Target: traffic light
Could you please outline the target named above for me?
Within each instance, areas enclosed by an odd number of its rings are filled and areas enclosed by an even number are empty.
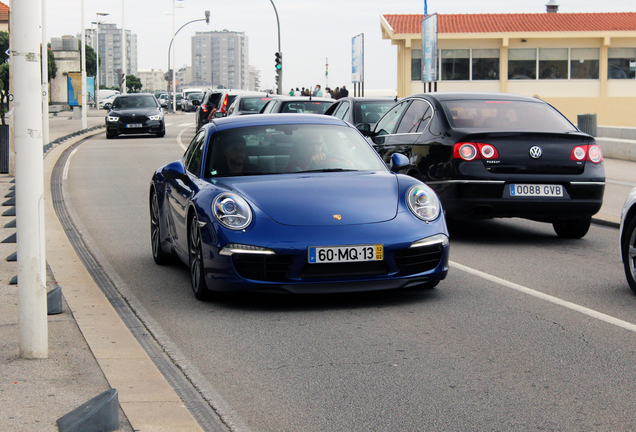
[[[205,11],[205,16],[206,24],[209,24],[210,18],[210,11]]]
[[[282,94],[282,53],[280,52],[276,52],[275,55],[275,62],[276,76],[277,90],[277,94]]]
[[[275,54],[275,68],[277,72],[282,70],[282,54],[283,53],[277,52]]]

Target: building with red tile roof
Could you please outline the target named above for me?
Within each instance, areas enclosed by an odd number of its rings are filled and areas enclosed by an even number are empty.
[[[9,29],[9,6],[2,2],[0,2],[0,31],[8,31]]]
[[[381,16],[382,37],[397,46],[398,95],[402,97],[437,87],[437,91],[489,91],[536,95],[553,104],[574,122],[578,113],[597,112],[599,123],[626,126],[636,126],[636,119],[631,108],[636,105],[636,12],[619,13],[555,13],[533,14],[437,14],[437,61],[433,62],[437,76],[435,83],[425,86],[422,82],[422,38],[421,34],[423,14],[403,15],[387,14]]]

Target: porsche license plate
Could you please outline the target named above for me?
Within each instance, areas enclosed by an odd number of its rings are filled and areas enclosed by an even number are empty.
[[[129,128],[141,128],[142,126],[142,124],[127,124],[126,127]]]
[[[511,197],[563,197],[563,186],[559,185],[547,185],[525,184],[510,184],[509,187]]]
[[[327,263],[350,262],[378,261],[383,259],[383,244],[375,244],[371,245],[356,245],[344,246],[322,247],[308,247],[308,259],[309,263]]]

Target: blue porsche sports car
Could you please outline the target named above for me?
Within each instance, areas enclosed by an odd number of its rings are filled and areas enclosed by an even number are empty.
[[[335,117],[314,115],[264,115],[214,119],[198,131],[182,159],[159,168],[153,176],[150,189],[151,241],[154,260],[159,264],[167,263],[174,255],[189,267],[195,297],[204,300],[214,292],[253,291],[304,293],[346,292],[414,287],[433,287],[448,274],[449,237],[441,205],[435,193],[418,179],[391,172],[361,134],[349,124]],[[410,163],[406,157],[397,153],[390,159],[395,169]]]

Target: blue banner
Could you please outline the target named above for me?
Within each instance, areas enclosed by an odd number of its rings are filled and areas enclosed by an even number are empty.
[[[426,17],[421,23],[422,43],[422,82],[434,82],[438,80],[438,58],[437,39],[438,27],[437,14]]]

